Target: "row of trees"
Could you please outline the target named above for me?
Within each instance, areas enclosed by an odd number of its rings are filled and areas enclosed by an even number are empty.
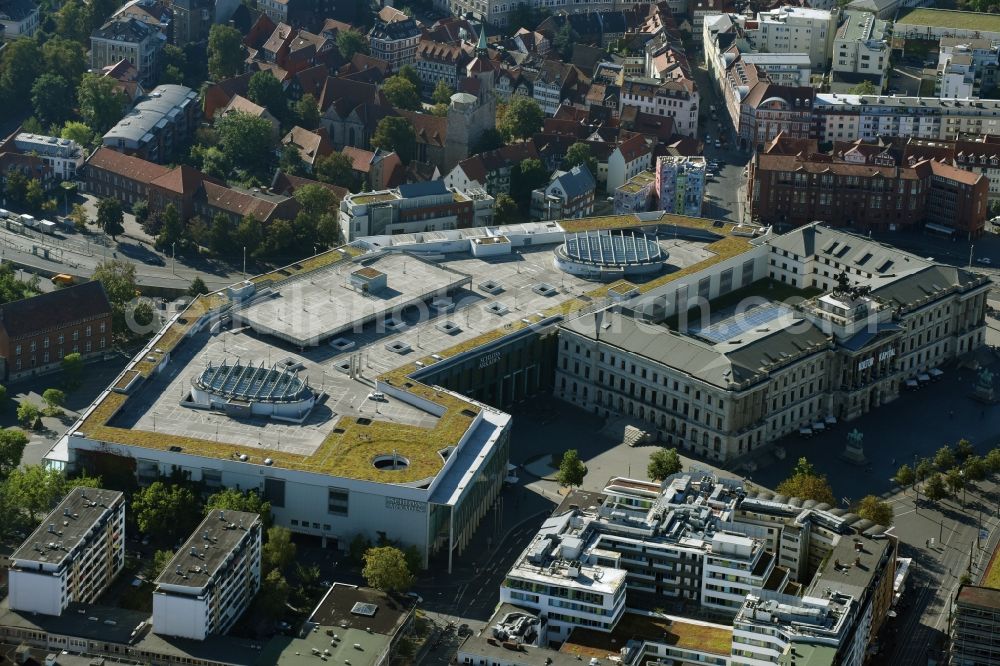
[[[912,487],[919,493],[918,483],[923,483],[923,489],[927,498],[933,501],[939,501],[951,495],[956,495],[970,484],[986,479],[989,475],[1000,473],[1000,447],[993,448],[984,456],[977,456],[969,440],[961,439],[953,447],[943,446],[931,457],[921,458],[913,467],[904,463],[897,471],[894,477],[895,482],[903,488]]]

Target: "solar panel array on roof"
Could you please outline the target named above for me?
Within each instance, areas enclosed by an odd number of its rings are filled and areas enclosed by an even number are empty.
[[[721,343],[738,337],[749,331],[765,326],[771,322],[793,312],[788,307],[775,303],[768,303],[756,307],[746,312],[739,313],[703,328],[693,327],[689,329],[692,334],[712,342]]]

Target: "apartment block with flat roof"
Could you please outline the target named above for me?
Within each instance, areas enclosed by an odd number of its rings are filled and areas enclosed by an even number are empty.
[[[211,634],[225,634],[248,607],[260,588],[261,580],[261,517],[254,513],[213,509],[178,551],[156,580],[153,595],[153,630],[156,634],[202,640]]]
[[[124,566],[125,501],[122,492],[88,488],[74,488],[57,506],[11,556],[9,575],[9,605],[12,610],[58,616],[73,602],[89,603],[95,601],[111,583]]]

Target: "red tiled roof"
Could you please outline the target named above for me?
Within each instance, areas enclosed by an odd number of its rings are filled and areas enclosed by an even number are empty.
[[[86,164],[89,167],[98,168],[148,185],[153,181],[169,173],[170,168],[147,161],[137,157],[126,155],[105,147],[101,147],[89,158]]]
[[[374,152],[350,146],[345,146],[341,152],[352,160],[353,166],[353,170],[366,174],[370,171],[371,166],[371,162],[375,154]]]
[[[182,195],[194,193],[202,183],[205,176],[199,171],[187,165],[181,165],[150,182],[150,184]]]
[[[635,134],[624,140],[618,147],[621,152],[626,163],[632,162],[644,155],[650,153],[650,148],[645,139],[641,134]]]

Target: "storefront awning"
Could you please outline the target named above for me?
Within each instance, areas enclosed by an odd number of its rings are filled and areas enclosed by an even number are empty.
[[[928,223],[924,226],[929,230],[950,235],[954,233],[955,229],[941,225],[936,224],[932,223]]]

